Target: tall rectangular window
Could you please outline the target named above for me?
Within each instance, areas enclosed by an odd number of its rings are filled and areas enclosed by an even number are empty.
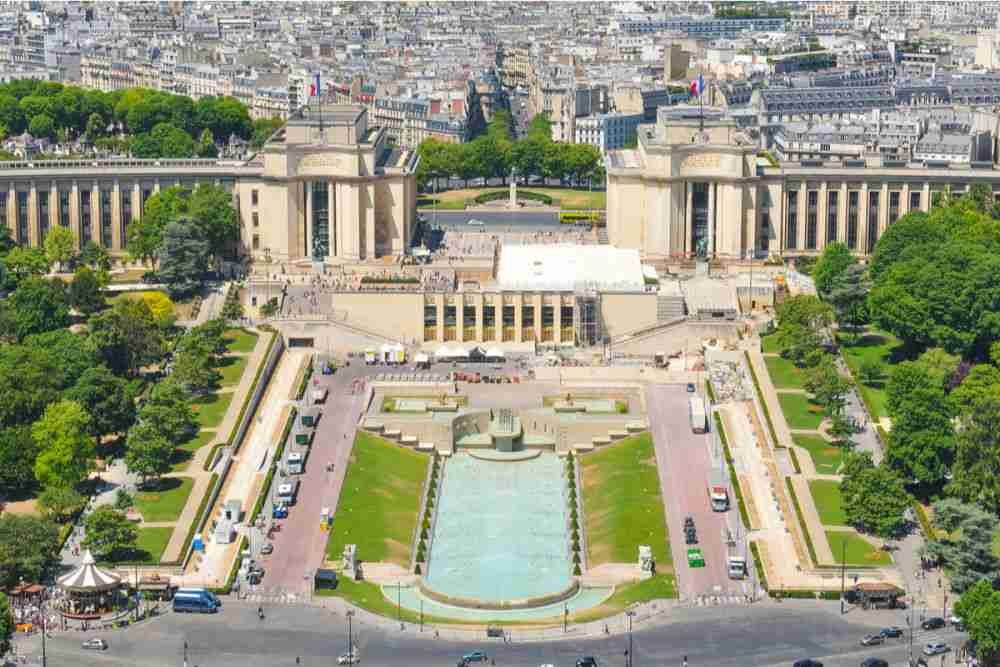
[[[806,249],[812,250],[816,249],[817,241],[818,214],[817,210],[818,202],[818,191],[812,190],[807,193],[807,217],[806,240]]]
[[[798,191],[788,191],[787,196],[786,238],[785,244],[787,248],[792,249],[797,248],[797,228],[798,222],[797,217],[798,201],[797,199]]]
[[[768,242],[772,235],[770,216],[770,212],[766,210],[761,213],[760,241],[759,248],[761,250],[767,250],[768,246]]]
[[[534,312],[535,310],[533,305],[522,305],[522,327],[525,328],[534,326]]]
[[[18,234],[18,239],[22,244],[27,244],[29,239],[28,204],[29,193],[26,191],[18,191],[16,194],[16,207]]]
[[[121,219],[120,226],[120,235],[123,245],[126,243],[128,228],[132,221],[132,185],[124,185],[119,189]]]
[[[112,195],[110,188],[102,188],[99,190],[100,222],[100,235],[102,247],[110,249],[112,246],[112,213],[111,209]]]
[[[918,191],[911,191],[909,195],[909,210],[914,211],[921,210],[921,206],[922,192]]]
[[[837,241],[837,228],[839,195],[839,191],[828,191],[827,214],[827,218],[826,243],[828,244]]]
[[[81,247],[93,239],[92,226],[92,198],[90,189],[79,189],[78,194],[79,201],[78,205],[80,220],[80,239]]]
[[[253,234],[252,239],[252,250],[256,251],[260,249],[260,238],[259,234]]]
[[[8,219],[7,210],[8,194],[7,190],[0,193],[0,227],[4,228],[8,228]]]
[[[848,198],[847,239],[847,244],[850,250],[857,250],[859,217],[859,211],[860,191],[851,191]]]
[[[496,308],[492,305],[483,305],[483,323],[484,327],[494,327],[496,323]]]
[[[50,225],[49,213],[50,211],[49,203],[50,193],[48,189],[44,190],[36,190],[37,212],[39,231],[39,242],[43,241],[49,229]]]
[[[312,245],[312,256],[315,261],[322,261],[329,253],[330,248],[329,235],[329,208],[327,184],[322,182],[315,182],[308,184],[311,189],[312,211],[311,231]]]
[[[253,212],[252,215],[252,226],[255,228],[259,227],[259,215],[257,212]]]
[[[70,225],[70,192],[61,189],[58,193],[59,208],[58,213],[58,217],[59,225],[65,227]]]
[[[251,206],[257,206],[259,202],[259,194],[257,189],[251,189]]]
[[[437,307],[433,304],[429,305],[425,305],[424,310],[424,327],[437,327]]]
[[[869,191],[868,212],[867,221],[866,252],[871,252],[878,238],[878,221],[880,193],[878,192]]]

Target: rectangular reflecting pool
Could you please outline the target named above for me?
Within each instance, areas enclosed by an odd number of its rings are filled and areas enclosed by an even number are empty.
[[[427,588],[445,596],[495,603],[533,598],[563,592],[573,582],[568,529],[568,516],[564,476],[564,462],[553,453],[545,452],[536,458],[522,461],[486,461],[458,453],[446,462],[425,581]]]

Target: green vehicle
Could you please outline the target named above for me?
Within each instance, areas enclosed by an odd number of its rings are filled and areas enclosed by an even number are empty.
[[[687,556],[689,567],[696,568],[706,567],[704,557],[700,548],[690,548],[687,552]]]

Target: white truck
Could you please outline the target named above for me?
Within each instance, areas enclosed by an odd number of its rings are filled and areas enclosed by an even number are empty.
[[[696,434],[702,434],[706,432],[707,428],[707,420],[704,399],[697,395],[689,397],[689,415],[692,432]]]
[[[744,579],[747,574],[747,568],[746,559],[741,556],[728,556],[728,575],[729,579]]]
[[[709,493],[712,509],[714,512],[723,512],[728,511],[730,504],[728,489],[723,485],[722,484],[709,486]]]

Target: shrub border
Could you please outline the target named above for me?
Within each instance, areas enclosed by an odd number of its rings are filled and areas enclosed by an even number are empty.
[[[769,587],[765,571],[762,562],[756,539],[755,540],[750,541],[750,549],[752,557],[754,561],[754,566],[757,574],[758,582],[765,591],[769,590]]]
[[[795,450],[795,446],[793,446],[788,448],[788,449],[793,467],[796,474],[800,474],[802,473],[800,464]]]
[[[268,362],[273,347],[277,339],[279,334],[273,333],[264,354],[261,362],[258,366],[253,380],[244,398],[243,403],[235,421],[232,429],[225,443],[226,446],[234,446],[234,453],[238,451],[240,443],[234,443],[235,436],[244,417],[248,409],[251,400],[260,380],[263,371]]]
[[[758,400],[765,418],[775,449],[782,447],[777,437],[776,433],[768,407],[765,401],[760,387],[758,378],[751,361],[748,350],[744,352],[746,362],[750,372],[754,385]]]

